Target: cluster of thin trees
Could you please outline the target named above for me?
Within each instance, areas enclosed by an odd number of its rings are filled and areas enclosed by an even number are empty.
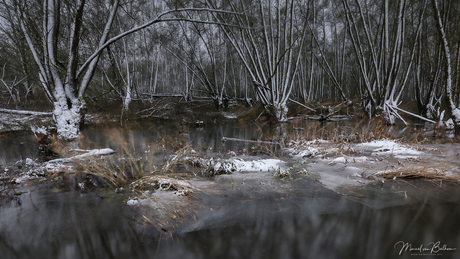
[[[58,132],[64,139],[77,137],[86,109],[86,102],[104,99],[122,100],[123,109],[129,109],[130,102],[135,99],[147,100],[158,96],[179,95],[188,100],[199,97],[211,97],[217,108],[225,106],[228,100],[235,99],[263,105],[277,121],[287,120],[287,103],[291,101],[303,103],[331,101],[337,104],[359,102],[370,116],[383,116],[389,125],[399,120],[406,122],[402,114],[418,117],[430,122],[452,119],[458,132],[460,121],[460,93],[457,86],[460,82],[460,25],[460,3],[453,0],[395,0],[343,0],[339,1],[315,0],[166,0],[160,1],[138,0],[3,0],[0,5],[0,90],[3,103],[20,106],[25,100],[41,97],[53,105],[53,113]]]

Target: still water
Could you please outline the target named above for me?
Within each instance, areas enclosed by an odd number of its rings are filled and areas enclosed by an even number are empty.
[[[290,197],[271,196],[248,198],[228,197],[219,199],[202,197],[198,194],[189,199],[197,199],[214,207],[213,211],[206,210],[198,211],[195,219],[170,233],[161,231],[142,223],[140,216],[143,212],[140,208],[125,206],[126,196],[105,197],[103,193],[84,193],[74,192],[56,193],[49,189],[36,190],[17,196],[11,201],[3,201],[0,208],[0,246],[1,258],[411,258],[420,254],[425,258],[459,258],[459,251],[439,251],[435,252],[403,251],[401,242],[417,247],[432,248],[431,242],[441,242],[440,247],[460,248],[460,229],[457,224],[460,213],[458,186],[446,186],[439,192],[422,193],[425,189],[434,187],[419,181],[417,197],[420,201],[394,206],[371,206],[380,203],[372,193],[380,191],[380,187],[370,187],[366,192],[367,198],[351,199],[320,187],[312,188],[312,183],[307,183],[304,189],[294,190]]]
[[[228,191],[229,195],[215,196],[202,192],[195,192],[189,197],[183,197],[203,205],[196,209],[190,218],[173,229],[162,229],[147,223],[142,217],[149,208],[125,205],[127,200],[133,193],[115,194],[113,190],[101,189],[84,193],[77,191],[66,191],[51,184],[33,184],[18,186],[15,195],[0,195],[0,258],[336,258],[460,258],[460,189],[458,184],[438,184],[421,180],[413,181],[395,181],[390,184],[377,184],[335,192],[327,189],[312,178],[293,179],[289,192],[258,193],[246,190],[242,192]],[[256,126],[243,129],[231,124],[227,125],[210,125],[203,128],[175,126],[160,128],[146,126],[128,134],[130,144],[140,150],[144,150],[152,139],[162,138],[162,133],[175,132],[195,147],[222,153],[232,150],[242,151],[248,148],[247,144],[222,142],[221,137],[232,137],[246,139],[259,139],[261,132]],[[103,134],[104,129],[91,128],[86,130],[86,147],[110,147],[111,143]],[[15,139],[2,141],[3,148],[34,142],[26,132]],[[3,160],[8,163],[22,156],[39,157],[30,150],[18,148],[16,153]],[[394,195],[395,190],[406,193],[409,198],[405,199]]]

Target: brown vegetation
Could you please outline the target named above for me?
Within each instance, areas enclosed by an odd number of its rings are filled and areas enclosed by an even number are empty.
[[[439,165],[425,164],[427,165],[421,165],[403,166],[393,169],[377,174],[380,177],[387,179],[419,179],[440,180],[457,182],[460,181],[460,175],[457,173],[451,173],[445,166]]]

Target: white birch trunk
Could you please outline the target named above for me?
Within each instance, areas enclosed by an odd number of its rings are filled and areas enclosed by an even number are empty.
[[[448,103],[448,107],[455,125],[455,132],[457,136],[460,132],[460,110],[456,106],[453,99],[452,84],[452,68],[451,55],[447,38],[441,16],[438,6],[437,0],[432,0],[432,4],[439,34],[442,42],[442,46],[444,53],[446,61],[446,77],[445,92],[447,99]]]

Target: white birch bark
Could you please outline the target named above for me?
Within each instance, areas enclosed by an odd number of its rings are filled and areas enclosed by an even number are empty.
[[[433,10],[434,8],[434,14],[439,34],[442,44],[442,46],[446,61],[446,81],[444,90],[446,95],[448,104],[448,108],[451,114],[453,120],[455,124],[455,131],[456,135],[460,134],[460,110],[454,102],[452,88],[452,66],[451,55],[449,45],[440,12],[437,0],[432,0]]]

